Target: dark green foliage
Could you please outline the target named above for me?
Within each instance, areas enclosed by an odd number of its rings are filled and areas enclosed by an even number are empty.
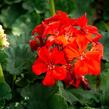
[[[109,41],[108,43],[109,37],[109,32],[102,32],[103,38],[102,37],[101,41],[104,46],[104,58],[103,56],[104,60],[105,60],[109,62],[109,51],[108,53],[109,49]]]

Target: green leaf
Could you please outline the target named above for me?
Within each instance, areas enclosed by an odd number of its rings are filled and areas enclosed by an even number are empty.
[[[103,21],[101,21],[95,24],[95,26],[97,26],[99,30],[105,31],[109,30],[105,22]]]
[[[64,88],[62,82],[59,81],[58,84],[58,89],[59,87],[58,92],[58,93],[61,97],[65,98],[63,99],[65,100],[71,104],[75,103],[76,102],[80,102],[80,101],[74,94],[70,92],[70,90]]]
[[[31,65],[33,61],[34,58],[33,55],[28,46],[26,46],[20,45],[22,46],[13,47],[12,49],[12,47],[8,49],[7,54],[8,56],[7,60],[7,64],[6,68],[8,72],[9,70],[9,73],[14,75],[22,73],[24,69],[29,70],[30,72],[31,68]]]
[[[39,13],[42,13],[47,12],[47,6],[49,1],[47,0],[28,0],[24,1],[22,5],[24,9],[28,10],[30,12],[34,11],[34,10]]]
[[[108,7],[109,1],[107,0],[105,0],[104,5],[103,12],[104,10],[103,14],[104,20],[108,20],[109,16],[108,12],[109,14],[109,8]]]
[[[50,109],[48,108],[49,102],[48,101],[52,99],[50,97],[54,94],[56,89],[54,88],[56,87],[51,88],[45,87],[40,84],[36,84],[34,85],[29,86],[31,85],[29,85],[23,88],[23,90],[21,92],[22,97],[27,101],[27,109],[44,109],[42,108],[46,109]]]
[[[90,89],[92,90],[84,90],[81,88],[77,89],[72,89],[71,91],[73,94],[74,95],[79,99],[80,104],[84,105],[88,104],[86,105],[93,105],[93,106],[97,104],[95,103],[99,103],[99,96],[96,90]]]
[[[17,48],[13,47],[15,48],[10,48],[7,53],[8,57],[7,60],[7,64],[6,68],[9,73],[14,75],[19,74],[21,73],[24,68],[24,63],[21,57],[20,58],[20,54],[18,54],[17,53],[17,49],[19,53],[22,52],[20,48],[18,46]],[[18,57],[16,56],[18,55]]]
[[[17,102],[13,103],[11,102],[8,106],[7,105],[5,109],[25,109],[23,105],[22,104],[22,103]],[[3,109],[4,109],[4,108],[3,107]]]
[[[7,99],[8,100],[12,98],[10,86],[5,82],[4,83],[0,83],[0,100],[3,99]]]
[[[4,66],[6,66],[7,59],[7,55],[5,51],[6,50],[0,50],[0,62],[4,68]]]
[[[6,100],[11,99],[12,95],[11,94],[11,90],[9,86],[6,82],[4,78],[4,76],[1,65],[0,66],[0,100],[4,99],[8,99]]]
[[[3,108],[5,104],[5,101],[3,99],[1,100],[0,101],[0,109],[4,109]]]
[[[25,34],[18,36],[9,35],[10,46],[11,47],[7,49],[7,63],[6,68],[9,73],[15,75],[16,75],[20,74],[24,71],[22,70],[31,71],[31,66],[34,60],[34,56],[35,57],[31,50],[30,49],[29,44],[29,40],[30,36]]]
[[[5,8],[1,10],[0,19],[0,20],[6,28],[10,28],[10,30],[13,24],[13,22],[17,21],[16,20],[20,15],[22,11],[17,11],[22,9],[18,8],[20,7],[16,5],[12,5],[11,7],[5,7]],[[16,7],[17,7],[17,8],[16,9]]]
[[[99,41],[103,44],[104,48],[104,52],[103,59],[109,62],[109,51],[108,53],[109,49],[109,41],[108,43],[109,37],[109,32],[101,32],[103,36],[101,40]]]
[[[49,104],[49,108],[52,109],[68,109],[68,104],[67,103],[62,96],[61,96],[57,93],[53,95],[50,99]]]
[[[94,0],[75,0],[77,1],[73,1],[75,5],[75,8],[70,12],[70,16],[75,18],[76,16],[76,18],[81,16],[86,13],[87,14],[88,22],[89,24],[93,24],[91,23],[95,20],[94,16],[96,13],[95,14],[96,11],[94,5],[93,7]],[[90,10],[91,10],[91,11],[90,12]]]
[[[36,25],[39,24],[41,19],[40,18],[40,14],[39,16],[36,12],[33,12],[25,14],[18,18],[12,26],[12,32],[14,35],[18,35],[18,36],[27,33],[25,34],[29,33],[30,36],[31,34],[31,32]]]
[[[90,15],[93,10],[91,11],[89,10],[91,9],[90,4],[95,0],[83,0],[85,1],[76,0],[76,4],[78,8],[77,9],[79,13],[84,14],[84,12],[87,12],[88,13],[89,11]],[[83,5],[84,5],[84,6],[83,7]]]
[[[6,3],[10,5],[14,3],[18,3],[22,1],[23,0],[4,0],[5,2]]]
[[[74,106],[69,106],[68,109],[78,109]]]
[[[81,104],[83,106],[87,105],[91,106],[95,106],[96,104],[100,102],[99,99],[99,95],[96,90],[93,89],[89,91],[85,90],[84,90],[81,88],[76,89],[72,87],[68,89],[65,89],[63,86],[62,82],[58,82],[58,90],[57,94],[62,97],[65,101],[66,103],[67,101],[70,105],[72,109],[77,109],[81,107]]]
[[[59,0],[55,2],[56,8],[56,10],[60,10],[64,11],[68,13],[71,13],[75,8],[75,3],[71,0]]]
[[[104,107],[104,105],[107,106],[105,105],[109,106],[108,101],[109,103],[109,92],[108,94],[109,88],[109,77],[108,79],[109,75],[109,69],[107,70],[103,72],[102,72],[101,76],[101,80],[100,91],[101,91],[100,96],[101,103]]]

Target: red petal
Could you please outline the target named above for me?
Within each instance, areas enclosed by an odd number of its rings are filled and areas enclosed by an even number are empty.
[[[68,20],[69,19],[67,14],[66,13],[61,11],[57,11],[55,15],[49,18],[47,18],[44,22],[48,24],[55,21],[64,21],[65,23],[66,19]]]
[[[65,36],[61,35],[63,36],[60,36],[56,37],[55,42],[55,43],[59,44],[63,44],[61,45],[66,46],[68,43],[67,38],[66,40]]]
[[[40,34],[40,37],[43,33],[45,28],[44,28],[43,24],[39,24],[41,25],[37,25],[32,32],[32,36],[33,35],[36,33],[38,33],[39,36]]]
[[[67,58],[70,60],[74,59],[74,58],[79,56],[80,55],[78,51],[78,49],[74,49],[74,47],[69,45],[68,46],[64,48],[64,52],[65,52]]]
[[[54,43],[54,41],[56,37],[57,36],[50,35],[46,41],[46,45],[47,47],[51,47]]]
[[[81,36],[77,36],[76,39],[79,49],[80,52],[82,53],[87,47],[89,42],[86,38],[86,36],[85,38],[82,34]]]
[[[38,50],[38,55],[41,60],[46,63],[49,63],[49,51],[48,50],[45,46],[41,48]]]
[[[58,22],[54,21],[56,22],[53,22],[48,25],[47,25],[45,29],[42,37],[46,37],[48,35],[57,35],[58,31],[59,33],[58,29],[60,24],[59,20]]]
[[[33,51],[36,50],[37,50],[38,47],[37,44],[36,40],[30,40],[29,42],[30,46]]]
[[[63,67],[59,67],[57,66],[52,72],[53,79],[54,78],[57,80],[64,80],[66,77],[66,69]]]
[[[64,53],[63,52],[58,50],[58,48],[54,48],[50,56],[50,58],[54,63],[55,64],[66,64],[66,59],[65,61]]]
[[[44,63],[39,59],[37,59],[32,66],[32,71],[37,75],[39,75],[47,71],[47,65]]]
[[[71,72],[67,72],[66,77],[64,80],[64,82],[68,88],[70,85],[71,80],[72,82],[72,76]]]
[[[75,76],[78,77],[82,76],[88,73],[88,71],[87,64],[85,60],[79,60],[74,64],[74,68],[73,71]]]
[[[86,54],[86,61],[88,69],[88,73],[94,75],[99,75],[100,73],[100,63],[103,53],[103,48],[102,44],[98,43],[94,43],[92,49],[88,52]]]
[[[87,28],[85,29],[87,29],[89,33],[96,34],[98,31],[97,27],[89,25],[85,27]]]
[[[97,32],[96,37],[93,38],[93,41],[96,42],[102,37],[102,35],[98,33]]]
[[[48,72],[47,73],[42,83],[43,83],[43,85],[47,86],[51,86],[55,85],[55,80],[52,76],[50,71]]]
[[[91,41],[95,41],[95,42],[99,40],[102,36],[102,35],[98,33],[98,29],[94,26],[88,25],[86,28],[87,31],[90,35],[85,36]]]
[[[88,67],[87,65],[88,69],[89,74],[94,75],[99,75],[100,73],[100,60],[99,62],[94,59],[93,61],[91,60],[90,60],[86,63],[88,63]]]
[[[86,62],[87,60],[87,65],[89,74],[95,75],[99,75],[100,73],[100,61],[99,54],[96,54],[96,51],[95,54],[90,52],[91,53],[89,53],[85,56],[87,56]]]
[[[100,56],[100,60],[102,58],[103,54],[103,45],[101,43],[97,42],[98,43],[92,43],[93,45],[92,49],[90,50],[97,53],[95,54],[98,54]]]
[[[81,77],[77,78],[73,78],[71,82],[70,81],[70,85],[75,86],[73,87],[78,88],[80,86],[81,82]]]
[[[86,14],[85,14],[79,18],[78,19],[78,26],[79,24],[81,28],[82,26],[82,28],[86,26],[88,21],[87,17],[86,19]]]

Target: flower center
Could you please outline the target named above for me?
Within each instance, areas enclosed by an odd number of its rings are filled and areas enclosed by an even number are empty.
[[[86,56],[84,52],[82,54],[81,53],[79,57],[78,57],[81,61],[85,59]]]
[[[84,56],[80,56],[80,60],[84,60]]]
[[[55,65],[52,63],[51,63],[48,65],[48,69],[51,70],[55,68]]]

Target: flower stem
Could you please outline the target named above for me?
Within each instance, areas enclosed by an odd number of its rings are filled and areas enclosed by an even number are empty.
[[[96,88],[98,88],[99,90],[100,84],[100,76],[97,76],[96,84]]]
[[[3,82],[4,82],[4,77],[2,67],[0,63],[0,83]]]
[[[12,89],[14,89],[15,82],[16,78],[16,74],[15,76],[14,74],[12,84]]]
[[[50,7],[51,15],[54,15],[55,13],[55,7],[54,0],[49,0],[50,4]]]

